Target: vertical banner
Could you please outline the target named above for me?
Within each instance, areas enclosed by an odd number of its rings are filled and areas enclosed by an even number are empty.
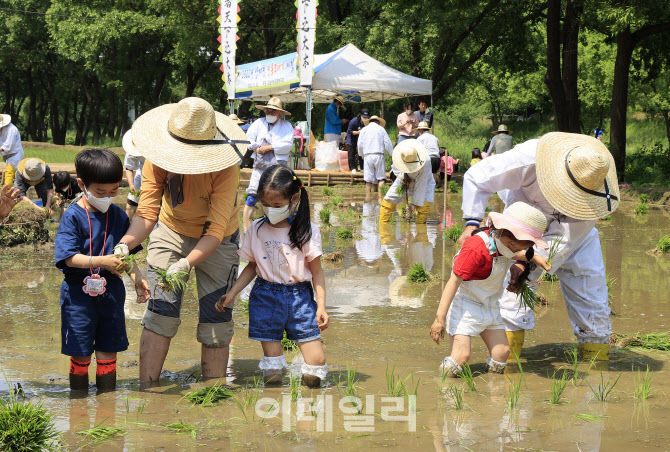
[[[298,25],[297,23],[298,35],[298,59],[300,83],[301,86],[311,86],[312,80],[314,69],[314,57],[315,31],[318,0],[296,0]]]
[[[235,99],[235,75],[236,67],[235,63],[236,43],[239,38],[237,35],[237,23],[240,21],[238,0],[220,0],[219,12],[220,32],[219,40],[220,44],[219,50],[221,53],[221,69],[223,73],[224,89],[226,89],[229,101]]]

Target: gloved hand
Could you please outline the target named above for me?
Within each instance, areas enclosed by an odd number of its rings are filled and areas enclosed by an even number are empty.
[[[173,275],[182,272],[189,273],[191,268],[190,264],[186,258],[183,258],[168,267],[167,271],[167,275]]]
[[[129,255],[129,249],[127,244],[122,242],[120,242],[115,246],[113,250],[113,254],[117,256],[119,259],[123,259]]]

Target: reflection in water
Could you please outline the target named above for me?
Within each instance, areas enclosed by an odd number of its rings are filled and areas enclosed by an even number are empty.
[[[381,237],[379,231],[379,214],[380,206],[376,201],[363,203],[362,212],[361,239],[355,242],[355,246],[358,257],[368,264],[372,264],[383,256]]]

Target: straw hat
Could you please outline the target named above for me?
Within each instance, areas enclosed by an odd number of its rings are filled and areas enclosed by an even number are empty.
[[[4,114],[0,114],[0,128],[2,128],[10,124],[11,122],[11,116],[9,115]]]
[[[425,146],[416,139],[405,139],[395,147],[392,156],[393,163],[400,172],[405,173],[413,173],[421,169],[429,160],[428,152]]]
[[[286,115],[291,115],[291,113],[286,110],[283,109],[283,104],[279,97],[273,97],[268,101],[267,105],[256,105],[256,108],[263,110],[267,108],[269,108],[280,111]]]
[[[17,170],[20,172],[24,179],[28,181],[34,182],[39,180],[43,178],[45,174],[46,170],[46,166],[45,162],[40,159],[34,158],[26,159],[20,161],[17,166]]]
[[[509,207],[502,213],[493,212],[489,213],[489,219],[496,229],[505,229],[511,232],[516,239],[533,241],[538,248],[546,249],[550,248],[542,236],[547,227],[547,220],[544,214],[539,210],[523,202],[516,202]]]
[[[506,132],[509,134],[513,134],[513,131],[507,129],[506,125],[502,124],[500,124],[497,131],[490,132],[495,135],[496,135],[502,132]]]
[[[413,128],[414,131],[421,130],[432,130],[431,126],[430,128],[427,121],[420,121],[417,127]]]
[[[377,120],[382,127],[385,127],[386,123],[386,121],[382,118],[381,118],[376,115],[374,115],[369,118],[369,121]]]
[[[208,102],[199,98],[191,97],[183,99],[178,104],[168,104],[153,109],[139,117],[132,126],[132,142],[136,151],[158,167],[170,172],[180,174],[201,174],[219,171],[237,164],[246,151],[249,143],[243,131],[227,116],[214,111]]]
[[[133,141],[132,134],[132,129],[126,132],[123,137],[122,142],[122,146],[126,154],[137,157],[141,157],[142,155],[135,145]]]
[[[345,100],[343,96],[334,96],[333,99],[340,102],[342,108],[346,108],[345,104]]]
[[[245,124],[245,121],[240,120],[236,114],[230,114],[229,117],[232,120],[238,125]]]
[[[619,190],[614,159],[605,145],[597,139],[586,135],[557,132],[545,134],[538,142],[536,156],[536,169],[538,184],[543,195],[552,206],[561,213],[569,217],[581,220],[595,220],[608,215],[616,210],[619,204]]]

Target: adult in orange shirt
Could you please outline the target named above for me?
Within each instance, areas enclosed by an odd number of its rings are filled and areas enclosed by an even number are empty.
[[[225,375],[233,331],[232,308],[218,313],[214,306],[219,297],[228,291],[237,278],[238,264],[238,218],[237,191],[239,179],[239,162],[248,145],[244,132],[229,117],[214,111],[210,103],[198,98],[186,98],[176,104],[168,104],[149,111],[136,120],[131,130],[130,145],[146,159],[143,171],[142,191],[136,214],[128,231],[114,251],[122,256],[150,236],[147,261],[149,282],[153,292],[142,322],[143,328],[140,344],[140,381],[158,381],[172,338],[176,335],[180,322],[179,317],[183,293],[154,288],[158,279],[156,269],[167,269],[167,273],[180,276],[186,281],[191,269],[195,267],[199,304],[199,320],[196,339],[201,343],[202,378],[218,378]]]

